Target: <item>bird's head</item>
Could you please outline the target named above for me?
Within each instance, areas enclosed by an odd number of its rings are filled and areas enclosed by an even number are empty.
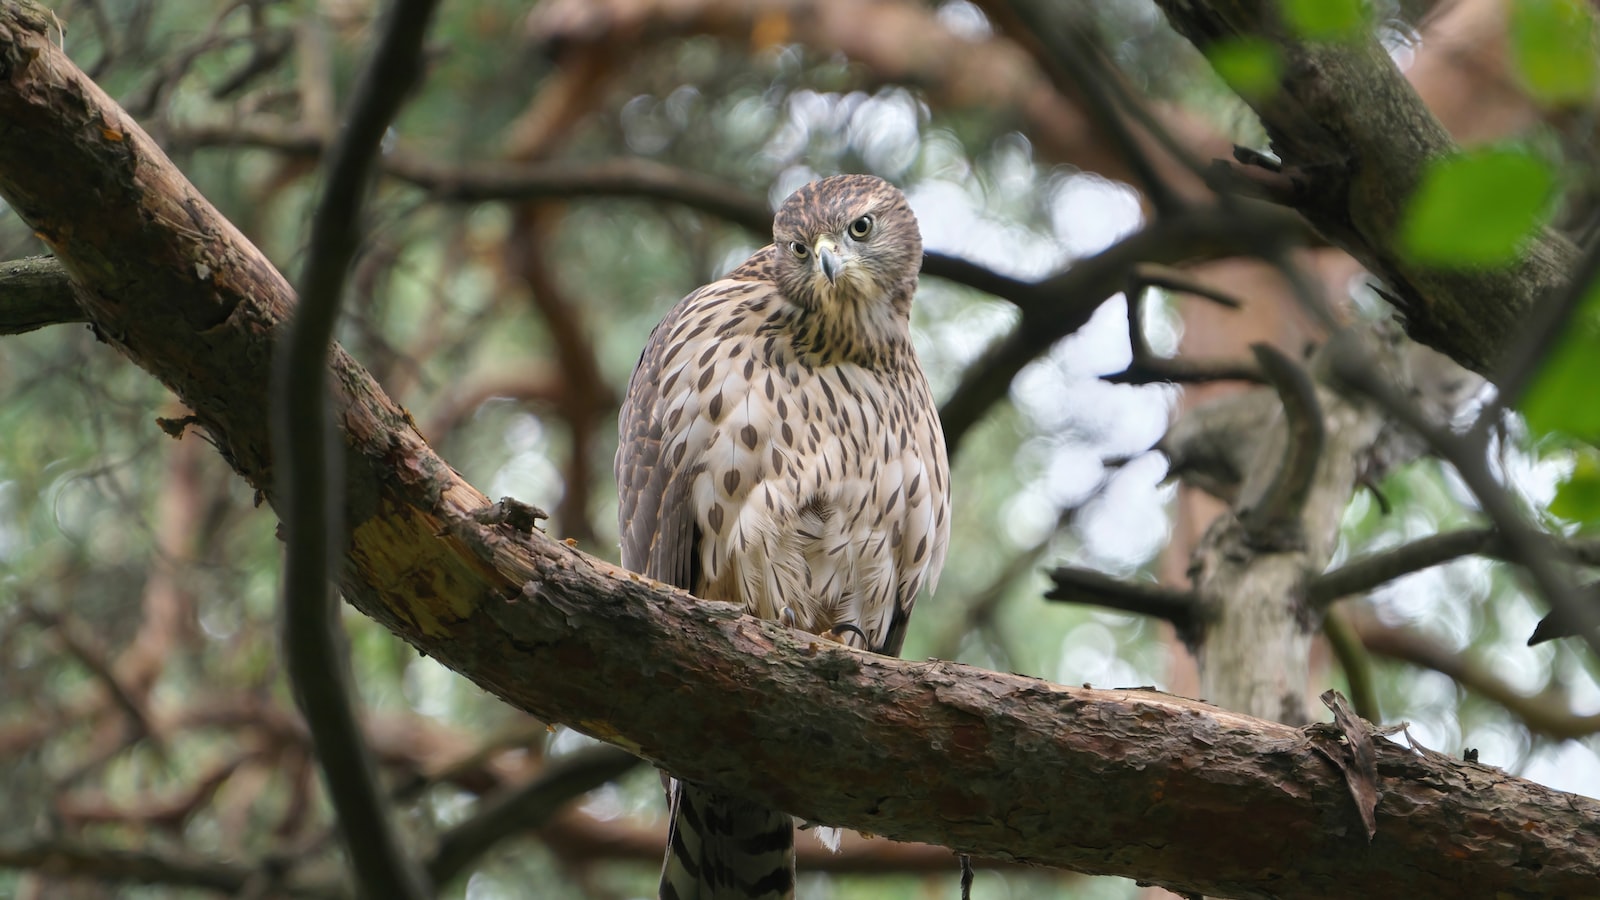
[[[891,311],[906,317],[922,260],[922,242],[917,222],[902,192],[887,181],[871,175],[837,175],[807,184],[785,200],[773,221],[777,280],[785,295],[801,306],[830,315],[869,316]]]

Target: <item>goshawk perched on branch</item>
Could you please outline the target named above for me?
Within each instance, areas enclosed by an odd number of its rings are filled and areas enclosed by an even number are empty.
[[[755,615],[881,653],[898,654],[915,597],[924,584],[933,587],[945,559],[950,525],[948,463],[937,411],[910,341],[908,319],[922,257],[919,227],[901,191],[877,177],[845,174],[811,183],[790,196],[775,215],[773,241],[728,275],[685,296],[654,330],[635,370],[622,409],[616,466],[623,565],[706,599],[737,603]],[[793,822],[785,813],[674,779],[670,789],[672,821],[660,893],[671,900],[792,897],[794,880]]]

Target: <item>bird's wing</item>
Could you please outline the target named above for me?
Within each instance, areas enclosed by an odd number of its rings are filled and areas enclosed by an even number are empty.
[[[678,304],[654,329],[634,371],[619,416],[619,444],[614,467],[619,494],[619,525],[622,566],[686,590],[693,590],[696,539],[694,515],[688,496],[693,463],[685,452],[672,454],[662,417],[662,377],[664,368],[672,362],[668,338],[687,304],[707,288],[702,288]]]
[[[918,594],[925,585],[931,589],[935,587],[947,553],[950,529],[948,459],[936,406],[919,366],[909,386],[916,396],[912,407],[923,410],[923,417],[911,427],[912,445],[903,464],[905,471],[903,505],[904,536],[898,546],[896,565],[898,576],[893,607],[882,639],[873,651],[897,657],[902,649],[910,616]]]
[[[767,247],[722,280],[701,287],[681,300],[654,329],[633,373],[619,416],[619,441],[615,470],[619,494],[619,529],[623,566],[688,591],[698,591],[699,564],[697,525],[691,490],[697,474],[705,467],[703,436],[684,432],[697,417],[697,399],[684,380],[693,369],[689,366],[714,336],[697,327],[684,335],[685,317],[702,318],[710,305],[718,305],[735,297],[750,297],[751,282],[767,282]]]

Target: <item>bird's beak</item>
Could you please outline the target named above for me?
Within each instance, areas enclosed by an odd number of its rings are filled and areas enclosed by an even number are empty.
[[[818,266],[831,285],[835,284],[843,268],[843,262],[838,254],[836,245],[830,237],[823,237],[815,244],[814,251]]]

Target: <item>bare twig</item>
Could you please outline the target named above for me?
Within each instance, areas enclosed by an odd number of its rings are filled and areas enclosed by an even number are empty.
[[[643,198],[681,205],[729,221],[765,238],[771,235],[773,211],[763,200],[719,179],[644,158],[619,158],[597,162],[550,161],[532,162],[476,161],[454,167],[423,160],[399,150],[386,154],[382,162],[386,175],[421,188],[439,202],[470,203],[609,197]],[[308,157],[322,153],[324,142],[312,131],[284,123],[258,121],[230,126],[197,126],[172,135],[169,143],[177,147],[257,147]],[[968,260],[934,251],[925,253],[922,272],[980,290],[1022,306],[1044,302],[1038,284],[1009,277]]]
[[[154,739],[158,736],[151,723],[141,698],[126,686],[116,672],[105,647],[73,617],[41,610],[24,601],[26,614],[41,626],[51,629],[62,646],[103,684],[110,699],[125,714],[133,738],[148,737]]]
[[[1127,384],[1174,383],[1200,383],[1225,380],[1265,381],[1260,368],[1253,360],[1194,360],[1180,357],[1167,358],[1156,355],[1149,346],[1142,329],[1142,312],[1148,288],[1157,287],[1194,294],[1234,309],[1240,308],[1240,301],[1188,278],[1175,269],[1157,264],[1142,264],[1133,268],[1125,292],[1131,362],[1122,372],[1102,377],[1105,382]]]
[[[354,711],[330,587],[335,563],[346,542],[342,524],[342,455],[332,451],[327,398],[327,360],[346,275],[360,240],[359,217],[381,137],[421,71],[420,52],[436,0],[396,0],[387,10],[374,50],[358,81],[343,130],[330,150],[323,192],[312,219],[307,259],[299,285],[300,305],[291,320],[275,368],[272,421],[287,551],[284,576],[284,656],[295,696],[306,720],[358,886],[370,896],[421,900],[431,894],[412,857],[402,850],[385,807]]]
[[[1208,300],[1226,308],[1237,311],[1244,308],[1243,302],[1228,292],[1208,285],[1173,267],[1154,263],[1147,263],[1136,267],[1132,276],[1137,284],[1145,288],[1153,287],[1172,292],[1186,294]]]
[[[1198,360],[1179,357],[1167,358],[1156,356],[1150,356],[1142,359],[1135,358],[1125,370],[1100,378],[1107,383],[1138,385],[1165,383],[1176,384],[1202,384],[1223,381],[1237,381],[1262,383],[1266,380],[1259,366],[1250,360]]]
[[[1045,594],[1046,599],[1091,605],[1160,618],[1171,622],[1185,639],[1192,642],[1203,623],[1203,613],[1194,594],[1149,583],[1122,580],[1094,570],[1072,567],[1058,567],[1047,573],[1056,586]]]

